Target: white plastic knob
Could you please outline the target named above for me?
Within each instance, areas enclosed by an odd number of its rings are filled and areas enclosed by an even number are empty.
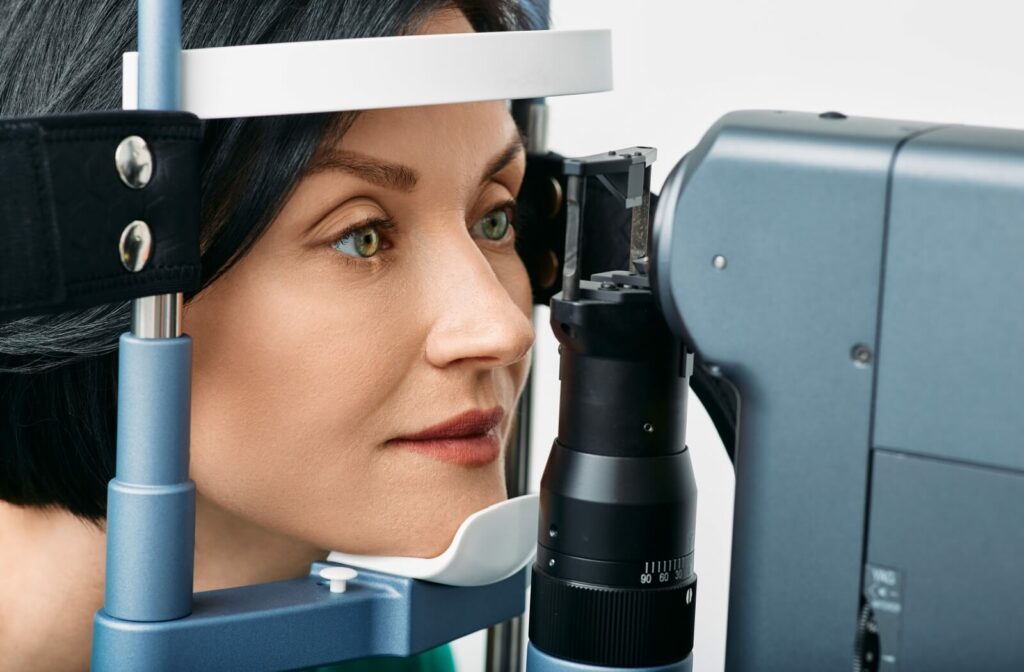
[[[358,571],[348,567],[335,566],[322,569],[319,573],[321,577],[330,581],[330,592],[335,593],[342,593],[346,592],[347,586],[347,581],[354,579],[358,576]]]

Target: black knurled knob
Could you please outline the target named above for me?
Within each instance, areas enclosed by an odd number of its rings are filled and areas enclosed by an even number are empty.
[[[654,667],[680,661],[692,652],[696,595],[696,577],[681,585],[665,588],[625,589],[579,583],[552,577],[534,565],[533,575],[529,637],[534,646],[554,657],[597,666],[622,667]]]

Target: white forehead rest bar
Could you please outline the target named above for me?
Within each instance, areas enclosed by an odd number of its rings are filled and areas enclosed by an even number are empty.
[[[612,88],[611,39],[610,30],[571,30],[441,34],[301,42],[183,50],[181,56],[181,109],[206,119],[357,110],[491,100],[518,99],[605,91]],[[123,53],[123,109],[137,108],[138,52]]]

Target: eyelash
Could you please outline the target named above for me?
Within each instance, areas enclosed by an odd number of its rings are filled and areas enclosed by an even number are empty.
[[[510,199],[498,206],[499,208],[503,207],[508,208],[511,218],[511,223],[514,230],[518,234],[520,225],[519,219],[518,203],[515,199]]]
[[[348,227],[331,240],[331,246],[354,234],[358,231],[370,227],[377,227],[383,232],[394,228],[396,224],[395,219],[388,217],[371,217]],[[499,210],[505,209],[509,216],[511,226],[514,234],[518,234],[520,225],[518,213],[518,205],[515,199],[508,199],[487,210],[484,215]],[[373,262],[370,258],[360,259],[338,252],[335,254],[343,258],[348,262],[357,263]],[[392,247],[386,236],[381,235],[383,246],[380,250],[386,250]]]

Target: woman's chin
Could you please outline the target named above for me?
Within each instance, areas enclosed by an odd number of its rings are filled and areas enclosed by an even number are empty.
[[[434,510],[432,518],[409,530],[409,534],[403,535],[401,540],[396,540],[395,546],[402,550],[392,554],[401,556],[431,558],[442,554],[449,548],[457,532],[467,518],[479,511],[507,498],[503,489],[492,496],[473,500],[467,500],[451,505],[446,509],[440,508]]]
[[[505,499],[506,495],[504,487],[464,494],[456,497],[445,497],[443,491],[435,492],[429,501],[421,500],[412,506],[408,503],[399,510],[377,511],[375,518],[381,524],[375,525],[377,533],[368,538],[357,540],[350,537],[333,539],[332,549],[354,554],[430,558],[440,555],[451,545],[456,533],[465,520],[475,513]]]

